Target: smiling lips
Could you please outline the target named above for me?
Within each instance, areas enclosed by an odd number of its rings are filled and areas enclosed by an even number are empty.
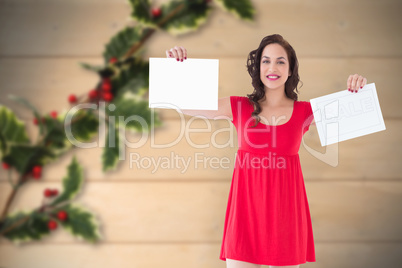
[[[273,81],[274,81],[280,78],[280,76],[274,75],[269,75],[267,76],[268,80]]]

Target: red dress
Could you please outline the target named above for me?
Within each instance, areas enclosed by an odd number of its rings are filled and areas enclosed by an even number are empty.
[[[298,153],[302,137],[313,120],[311,104],[306,101],[295,101],[291,118],[282,118],[276,126],[265,125],[261,122],[254,128],[246,128],[253,126],[255,122],[251,115],[253,108],[247,97],[239,96],[230,97],[233,118],[232,122],[236,128],[238,137],[238,148],[227,206],[220,256],[221,260],[231,259],[263,265],[273,265],[278,266],[302,264],[308,262],[315,262],[315,252],[312,226],[308,202]]]

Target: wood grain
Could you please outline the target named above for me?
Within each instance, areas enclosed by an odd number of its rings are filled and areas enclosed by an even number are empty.
[[[158,31],[147,43],[142,57],[165,57],[165,50],[177,45],[186,47],[190,57],[220,59],[219,97],[234,95],[244,96],[252,92],[251,81],[245,67],[247,56],[267,34],[280,33],[290,42],[297,52],[302,83],[299,99],[306,100],[345,89],[347,76],[357,72],[376,84],[379,99],[387,130],[339,143],[339,147],[321,147],[316,129],[313,125],[305,135],[299,152],[313,224],[317,262],[301,265],[305,267],[325,268],[396,267],[401,263],[402,237],[401,226],[402,180],[401,151],[402,111],[400,107],[402,77],[398,72],[402,68],[401,1],[343,0],[336,1],[252,0],[257,12],[255,22],[244,22],[217,8],[199,31],[177,36]],[[61,181],[73,155],[77,156],[84,169],[85,184],[76,202],[86,207],[100,219],[103,239],[99,245],[91,245],[76,239],[61,229],[40,242],[17,246],[4,239],[0,239],[0,267],[136,267],[226,267],[225,262],[219,260],[220,245],[237,141],[237,135],[227,120],[210,120],[211,132],[192,133],[166,148],[153,149],[150,139],[140,148],[126,148],[125,159],[114,172],[102,173],[100,159],[103,148],[73,150],[44,168],[42,180],[30,182],[19,191],[10,211],[29,210],[41,203],[44,188],[61,188]],[[21,118],[26,121],[30,137],[34,139],[37,133],[30,112],[6,98],[8,94],[26,97],[44,114],[56,109],[60,113],[70,108],[66,98],[70,94],[86,94],[98,81],[98,76],[82,69],[77,63],[102,64],[102,54],[111,37],[127,26],[136,24],[131,20],[128,0],[36,0],[1,0],[0,6],[0,103],[10,107]],[[195,167],[194,157],[185,173],[180,168],[160,169],[129,167],[129,153],[136,153],[145,158],[169,157],[173,154],[188,159],[198,153],[210,158],[229,159],[228,168]],[[156,144],[167,144],[177,138],[183,125],[176,111],[158,109],[165,124],[152,135]],[[10,189],[6,172],[0,169],[0,210],[4,205]],[[226,129],[215,137],[218,144],[230,143],[225,147],[194,148],[193,144],[210,144],[215,131]],[[199,119],[186,126],[190,128],[207,129],[207,123]],[[333,167],[323,160],[326,152],[338,152],[330,157],[339,163]],[[139,139],[139,134],[128,134],[127,139],[133,143]],[[158,0],[151,3],[156,6],[171,0]],[[321,153],[320,157],[313,156],[308,149]],[[191,117],[185,116],[186,123]]]
[[[93,212],[101,223],[101,233],[103,237],[103,243],[135,243],[139,242],[156,243],[201,242],[219,242],[222,238],[226,206],[230,187],[230,181],[210,181],[122,182],[107,181],[94,183],[85,183],[82,191],[75,202]],[[305,183],[309,203],[315,241],[334,242],[371,242],[375,241],[399,243],[402,241],[402,205],[402,182],[376,181],[313,182]],[[21,189],[9,212],[36,208],[41,203],[44,188],[60,188],[60,184],[52,182],[34,182]],[[80,242],[68,233],[60,230],[42,241],[43,244],[51,243]],[[0,182],[1,202],[10,190],[9,185]]]

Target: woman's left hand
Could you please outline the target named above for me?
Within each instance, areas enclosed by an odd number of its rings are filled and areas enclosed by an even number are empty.
[[[347,81],[347,86],[349,91],[354,92],[358,92],[358,90],[362,88],[366,85],[367,81],[368,80],[364,77],[358,74],[353,74],[355,75],[350,75]]]

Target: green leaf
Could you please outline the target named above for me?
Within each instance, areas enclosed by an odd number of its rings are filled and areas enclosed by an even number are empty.
[[[155,27],[155,23],[151,15],[151,6],[149,0],[129,0],[129,4],[130,3],[132,8],[132,12],[131,15],[133,19],[141,23],[150,27]]]
[[[35,117],[38,121],[39,126],[40,130],[40,134],[44,133],[43,132],[43,124],[41,118],[41,116],[37,109],[27,100],[21,97],[16,96],[12,95],[7,96],[12,100],[24,106],[29,109],[33,112]]]
[[[100,226],[99,222],[91,213],[81,206],[74,204],[74,205],[70,203],[60,209],[66,211],[68,217],[66,221],[62,221],[61,223],[63,227],[77,237],[85,240],[89,242],[95,242],[102,238],[99,230],[99,226]]]
[[[233,14],[238,18],[245,20],[252,20],[255,13],[255,11],[252,5],[250,0],[215,0],[218,6],[219,6],[225,10]]]
[[[50,204],[52,205],[56,205],[62,202],[74,199],[80,190],[83,183],[83,171],[76,158],[77,157],[73,157],[72,161],[68,167],[68,171],[67,175],[63,179],[63,189],[59,196]]]
[[[19,173],[23,174],[29,171],[35,165],[40,165],[42,166],[50,161],[54,160],[57,156],[47,148],[43,146],[19,145],[11,145],[8,154],[4,156],[3,160],[11,165],[16,168]]]
[[[29,217],[29,219],[24,222],[20,225],[6,232],[3,236],[16,244],[20,244],[20,242],[25,242],[33,240],[39,240],[50,233],[47,224],[49,217],[41,213],[34,211],[29,212],[25,211],[21,211],[13,214],[9,214],[5,219],[3,224],[0,230],[2,231],[7,229],[23,219],[24,218]]]
[[[106,145],[103,151],[102,158],[102,162],[103,170],[104,172],[108,170],[114,169],[117,165],[119,157],[119,151],[120,147],[119,140],[119,130],[117,125],[113,124],[109,124],[109,129],[108,134],[106,138]]]
[[[162,6],[162,14],[166,15],[170,13],[181,5],[183,5],[182,9],[160,26],[161,28],[167,31],[171,34],[175,35],[197,30],[199,26],[206,22],[207,17],[211,10],[210,6],[204,1],[189,0],[184,2],[182,1],[172,1],[167,4]]]
[[[127,27],[115,35],[106,46],[106,50],[103,54],[106,65],[112,57],[120,58],[124,56],[135,43],[141,40],[143,36],[147,33],[148,29],[144,30],[137,26],[133,27]]]
[[[4,106],[0,104],[0,150],[2,156],[8,153],[9,145],[14,144],[28,144],[30,141],[27,135],[25,128],[25,123],[17,118],[11,110]]]
[[[55,119],[49,116],[45,116],[47,117],[44,117],[44,123],[46,131],[46,133],[44,137],[43,138],[43,145],[52,150],[55,155],[59,155],[64,152],[68,149],[71,148],[71,143],[69,143],[66,137],[63,123],[59,118]]]
[[[125,127],[131,130],[135,130],[141,132],[149,132],[152,127],[160,126],[161,122],[158,117],[155,111],[149,108],[149,103],[147,100],[143,100],[129,93],[127,93],[114,104],[116,105],[115,110],[111,111],[107,109],[108,116],[114,116],[116,126],[117,124],[121,127]],[[152,117],[154,118],[154,122],[152,122]]]
[[[91,65],[87,63],[79,62],[79,65],[85,69],[96,72],[98,72],[104,69],[104,66],[97,66]]]
[[[122,68],[120,74],[116,77],[111,80],[112,88],[117,90],[117,94],[116,98],[117,100],[123,95],[127,92],[131,92],[132,93],[137,94],[144,88],[149,88],[149,62],[136,58],[132,58],[130,62],[123,67]]]
[[[99,126],[99,121],[97,116],[90,110],[86,110],[80,109],[73,116],[71,122],[71,132],[73,136],[77,141],[82,142],[88,141],[90,140],[97,134]]]

